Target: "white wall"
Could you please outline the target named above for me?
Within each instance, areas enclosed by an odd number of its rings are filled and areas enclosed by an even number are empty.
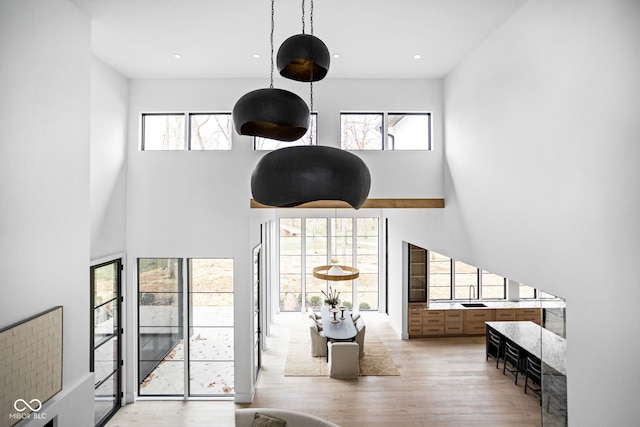
[[[57,305],[64,306],[63,341],[63,390],[41,410],[49,419],[57,415],[66,426],[85,426],[93,424],[93,396],[91,390],[93,375],[89,373],[89,289],[88,272],[89,250],[89,131],[90,89],[90,20],[66,0],[12,0],[0,2],[0,122],[2,129],[0,136],[0,263],[3,279],[0,288],[0,328]],[[30,425],[43,425],[46,420]]]
[[[394,197],[399,198],[442,198],[443,160],[444,151],[443,143],[442,80],[383,80],[327,79],[314,84],[314,108],[319,114],[319,144],[340,148],[340,112],[374,112],[378,111],[397,112],[432,112],[433,138],[433,151],[371,151],[353,152],[364,160],[371,172],[372,179],[369,197],[376,198]],[[303,99],[308,100],[308,87],[299,83],[282,82],[288,89],[296,91]]]
[[[126,248],[126,162],[128,129],[127,124],[128,90],[128,80],[123,76],[98,59],[94,57],[91,66],[91,121],[90,166],[91,230],[91,259],[95,260],[124,252]]]
[[[640,3],[636,1],[553,1],[538,0],[529,2],[445,79],[445,126],[446,142],[445,209],[441,212],[389,212],[393,252],[405,239],[567,299],[567,347],[569,424],[573,426],[635,425],[640,417],[637,388],[634,380],[640,373],[637,361],[640,339],[636,305],[640,298],[640,289],[634,268],[640,256],[640,170],[636,164],[640,156],[640,121]]]
[[[407,284],[402,282],[407,273],[405,267],[406,257],[403,258],[403,243],[407,242],[445,254],[455,251],[455,244],[459,242],[460,232],[454,227],[448,228],[450,220],[447,215],[451,214],[450,200],[445,197],[445,209],[383,209],[383,217],[388,219],[388,283],[388,295],[389,319],[394,330],[404,338],[408,338],[406,305],[408,301],[408,295]],[[445,250],[452,242],[454,247]]]
[[[134,80],[130,82],[127,211],[127,249],[130,267],[140,257],[231,257],[235,258],[236,401],[250,401],[253,392],[251,352],[252,326],[251,283],[252,249],[259,241],[259,224],[273,217],[273,212],[252,212],[249,208],[251,171],[264,152],[252,152],[252,138],[234,134],[233,149],[225,152],[139,152],[139,122],[141,112],[209,111],[230,112],[238,99],[248,91],[264,87],[266,80]],[[370,197],[442,197],[442,81],[420,80],[386,81],[333,80],[314,84],[314,109],[319,112],[319,144],[340,147],[339,111],[432,111],[435,125],[434,140],[435,150],[430,152],[358,152],[368,165],[373,176]],[[300,83],[277,81],[275,86],[292,89],[308,100],[308,86]],[[128,279],[135,283],[135,270],[129,268]],[[129,386],[134,388],[135,379],[133,374],[126,379]],[[134,288],[129,288],[129,301],[135,301]],[[134,354],[128,354],[129,360],[135,360]],[[126,326],[130,329],[136,326],[132,323]]]
[[[129,301],[136,301],[135,259],[143,257],[220,258],[234,258],[236,353],[235,389],[237,401],[250,401],[252,397],[250,359],[252,351],[250,327],[251,311],[251,268],[252,262],[249,227],[250,221],[249,201],[250,197],[249,184],[253,161],[249,144],[236,143],[232,151],[202,152],[142,152],[138,150],[140,113],[154,111],[230,111],[234,92],[226,93],[210,81],[193,80],[141,81],[130,81],[127,213],[127,251],[129,260],[128,279],[132,285],[127,289]],[[131,389],[137,389],[135,375],[128,371],[127,386]],[[128,352],[127,357],[135,363],[135,354]],[[128,330],[135,330],[136,324],[128,323]],[[135,317],[135,311],[130,313],[130,321]]]

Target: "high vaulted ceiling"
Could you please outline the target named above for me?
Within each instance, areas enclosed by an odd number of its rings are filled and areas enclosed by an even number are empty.
[[[271,0],[71,0],[92,19],[92,47],[96,56],[129,78],[270,78],[270,30]],[[328,78],[442,78],[524,4],[527,0],[314,0],[314,34],[326,43],[332,55],[340,53],[340,58],[332,58]],[[302,32],[302,0],[275,0],[274,50],[289,36]],[[310,0],[306,0],[306,15],[309,16]],[[308,18],[305,32],[310,33]],[[414,55],[421,55],[421,59],[414,59]],[[181,59],[173,58],[180,53]]]

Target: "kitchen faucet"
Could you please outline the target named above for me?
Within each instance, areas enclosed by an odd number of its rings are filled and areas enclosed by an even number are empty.
[[[473,292],[473,299],[476,299],[476,293],[474,285],[470,285],[469,288],[469,302],[471,302],[471,296]]]

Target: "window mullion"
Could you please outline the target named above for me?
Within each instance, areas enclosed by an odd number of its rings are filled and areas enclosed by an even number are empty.
[[[187,151],[191,151],[191,115],[187,112],[185,112],[185,132],[184,130],[185,136],[185,146]]]
[[[301,218],[301,255],[301,311],[306,310],[306,272],[306,234],[306,227],[307,223],[306,218]]]
[[[183,347],[184,351],[183,360],[183,370],[184,392],[183,399],[187,400],[190,394],[190,380],[189,363],[190,359],[189,320],[190,316],[189,315],[189,294],[191,275],[188,267],[189,259],[181,259],[179,264],[181,267],[179,270],[179,280],[183,283],[182,287],[183,311],[182,315],[183,335]]]
[[[455,298],[455,262],[453,258],[450,258],[450,296],[453,301]]]
[[[384,151],[388,149],[388,127],[387,123],[388,117],[388,113],[383,111],[382,116],[382,123],[381,127],[382,139],[382,151]]]
[[[357,233],[358,235],[357,227],[357,223],[356,218],[352,218],[352,265],[357,268],[358,267],[357,262]],[[357,294],[356,290],[357,284],[357,279],[352,279],[352,301],[354,302],[351,307],[357,307],[358,302],[357,299]]]
[[[503,299],[507,299],[507,279],[505,278],[503,278]]]
[[[327,265],[332,265],[332,260],[335,255],[332,251],[331,247],[335,237],[332,229],[336,226],[334,222],[332,228],[332,218],[327,218],[327,246]],[[325,292],[328,292],[328,281],[325,281]]]

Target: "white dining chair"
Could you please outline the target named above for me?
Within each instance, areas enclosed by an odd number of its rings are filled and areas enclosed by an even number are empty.
[[[359,375],[359,347],[357,343],[353,342],[329,342],[328,345],[329,359],[328,363],[329,375],[332,378],[357,378]]]

